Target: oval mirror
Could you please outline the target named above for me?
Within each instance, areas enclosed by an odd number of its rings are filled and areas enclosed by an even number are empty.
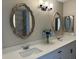
[[[61,16],[58,12],[56,12],[53,19],[53,29],[56,35],[60,34],[61,29],[62,29]]]
[[[30,36],[34,29],[35,23],[34,17],[32,12],[28,6],[25,5],[27,4],[21,3],[19,4],[18,4],[12,8],[12,11],[10,17],[10,24],[13,31],[16,35],[22,38],[26,38],[26,37]]]
[[[74,16],[65,16],[64,21],[64,27],[66,32],[72,32],[74,29]]]

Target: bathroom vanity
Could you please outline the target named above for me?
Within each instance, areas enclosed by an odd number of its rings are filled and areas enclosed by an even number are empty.
[[[42,41],[40,41],[36,43],[29,46],[29,49],[24,50],[23,48],[22,48],[25,44],[17,46],[11,47],[4,49],[3,50],[3,59],[76,59],[76,40],[74,39],[76,39],[74,35],[68,34],[64,34],[66,35],[62,35],[64,36],[60,39],[62,40],[53,39],[53,37],[49,38],[54,40],[50,40],[53,41],[49,44],[47,44]],[[29,52],[31,53],[27,53],[27,51]],[[35,48],[37,49],[34,49]]]

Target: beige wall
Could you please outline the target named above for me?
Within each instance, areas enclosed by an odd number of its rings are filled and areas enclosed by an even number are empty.
[[[2,38],[3,48],[5,48],[16,45],[20,44],[34,41],[39,40],[41,39],[42,41],[42,36],[41,31],[42,33],[43,29],[47,28],[51,28],[49,17],[48,15],[52,15],[51,16],[53,15],[53,11],[52,11],[48,13],[49,12],[44,12],[39,9],[38,6],[39,1],[37,0],[3,0],[2,3],[3,1],[2,6],[2,10],[3,8],[2,14],[3,18],[2,16]],[[28,5],[31,9],[33,12],[35,19],[35,26],[34,31],[31,36],[24,40],[19,38],[15,35],[14,35],[10,26],[9,20],[10,16],[10,14],[12,7],[16,4],[18,3],[24,3]],[[62,15],[63,7],[62,3],[60,3],[55,0],[53,1],[54,0],[49,0],[54,4],[54,8],[55,12],[57,9]]]
[[[67,16],[71,15],[75,16],[74,19],[74,30],[76,33],[76,0],[66,0],[68,1],[64,3],[63,6],[63,16]]]

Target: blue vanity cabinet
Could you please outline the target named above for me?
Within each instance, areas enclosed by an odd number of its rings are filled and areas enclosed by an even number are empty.
[[[73,42],[68,44],[54,51],[40,57],[37,59],[76,59],[76,41]]]

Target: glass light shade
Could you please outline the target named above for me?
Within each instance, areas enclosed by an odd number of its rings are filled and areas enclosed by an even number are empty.
[[[49,5],[49,8],[53,8],[53,4],[51,2]]]
[[[44,3],[43,0],[39,0],[39,4],[43,4]]]
[[[48,6],[48,2],[46,1],[44,4],[44,6]]]

